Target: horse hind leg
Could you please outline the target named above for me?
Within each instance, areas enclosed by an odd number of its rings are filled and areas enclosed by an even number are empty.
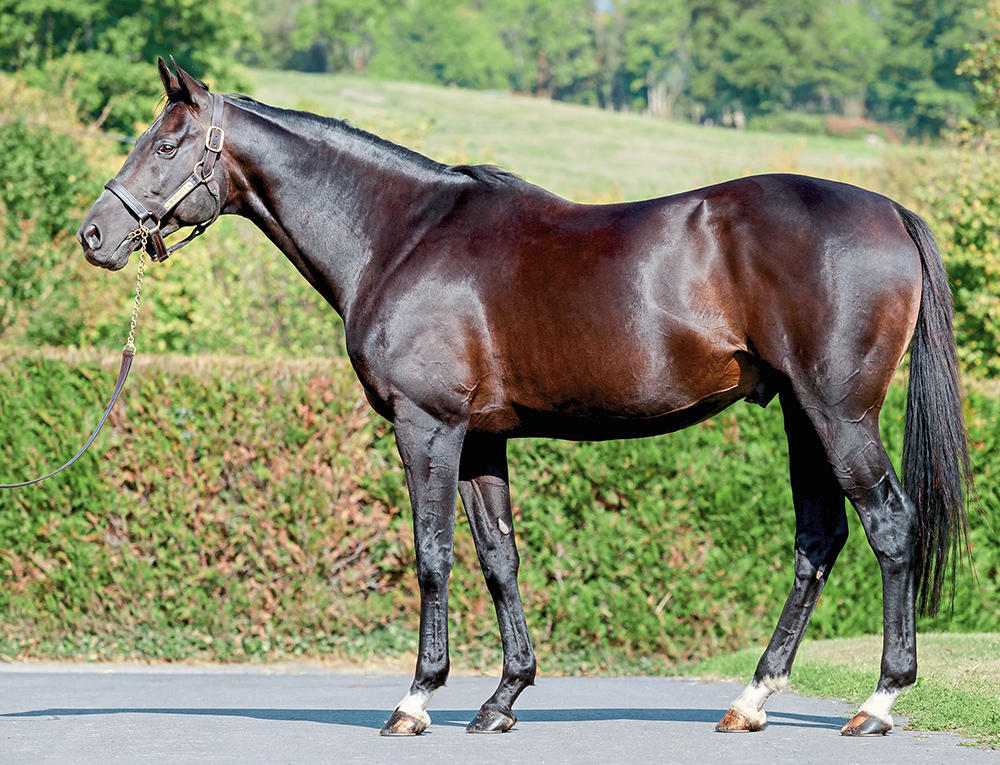
[[[884,450],[879,442],[876,455],[871,458],[871,473],[866,481],[846,486],[847,493],[858,513],[880,568],[883,594],[883,646],[879,680],[875,691],[862,705],[858,713],[842,728],[841,733],[848,736],[885,734],[893,727],[891,710],[900,693],[915,682],[917,670],[916,647],[915,603],[917,565],[915,556],[917,515],[914,505],[904,491]],[[881,478],[873,477],[876,472],[882,472]]]
[[[495,733],[510,730],[517,721],[511,707],[521,692],[535,681],[536,662],[518,588],[519,557],[516,548],[510,499],[505,439],[481,438],[469,435],[463,450],[459,479],[459,490],[468,518],[485,580],[494,602],[503,648],[503,673],[497,690],[483,705],[467,728],[469,733]]]
[[[791,395],[782,395],[782,401],[789,452],[790,470],[796,521],[794,582],[772,637],[759,662],[751,682],[734,702],[716,728],[719,732],[756,731],[764,727],[767,719],[762,707],[767,698],[786,684],[797,650],[830,571],[847,538],[848,530],[844,504],[844,494],[827,461],[823,447],[810,421]]]
[[[915,682],[917,669],[915,615],[917,510],[903,489],[879,437],[879,406],[869,406],[859,418],[836,407],[816,406],[807,410],[825,448],[829,462],[841,487],[857,512],[880,568],[883,599],[883,648],[879,679],[875,691],[840,732],[847,736],[884,734],[893,728],[891,709],[900,693]]]

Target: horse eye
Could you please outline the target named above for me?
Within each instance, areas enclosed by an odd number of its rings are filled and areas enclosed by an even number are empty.
[[[162,143],[157,150],[159,154],[166,156],[170,156],[175,152],[176,148],[174,145],[167,143]]]

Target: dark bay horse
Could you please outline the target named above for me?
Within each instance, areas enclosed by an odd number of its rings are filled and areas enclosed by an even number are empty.
[[[661,199],[614,205],[576,205],[492,167],[445,166],[335,120],[273,108],[242,97],[217,97],[177,66],[175,75],[161,60],[158,65],[169,102],[82,223],[79,236],[89,262],[116,271],[143,245],[166,257],[159,236],[227,214],[245,215],[261,229],[344,319],[348,353],[373,409],[393,423],[412,504],[420,600],[419,654],[413,684],[382,730],[385,735],[417,734],[429,726],[427,703],[449,674],[447,609],[457,491],[461,496],[498,618],[504,654],[502,680],[467,728],[473,732],[507,731],[516,723],[511,705],[535,676],[536,662],[520,599],[506,452],[508,438],[530,436],[596,440],[663,434],[706,419],[741,399],[762,405],[779,396],[785,419],[796,521],[794,586],[752,680],[716,727],[720,730],[758,730],[766,723],[762,705],[785,681],[815,604],[848,533],[844,497],[855,507],[881,568],[884,603],[884,646],[877,688],[842,732],[850,735],[888,732],[894,700],[916,678],[915,611],[935,611],[964,532],[968,459],[946,274],[927,225],[888,198],[844,184],[793,175],[761,175]],[[886,390],[909,345],[911,354],[902,487],[880,440],[878,422]]]

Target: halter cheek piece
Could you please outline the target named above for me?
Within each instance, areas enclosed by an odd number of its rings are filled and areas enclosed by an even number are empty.
[[[105,184],[105,188],[112,192],[138,220],[139,226],[125,238],[138,238],[144,243],[150,239],[153,246],[150,256],[154,261],[164,261],[173,253],[203,233],[219,217],[222,205],[218,183],[214,177],[214,166],[223,149],[225,135],[221,126],[224,106],[223,96],[213,93],[213,107],[212,122],[205,139],[205,151],[202,161],[198,163],[190,176],[184,181],[154,211],[148,211],[115,177]],[[183,200],[201,184],[205,184],[217,202],[217,208],[211,219],[196,225],[193,232],[186,239],[167,248],[159,226]]]

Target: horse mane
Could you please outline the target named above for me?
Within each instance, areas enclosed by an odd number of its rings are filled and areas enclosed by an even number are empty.
[[[470,165],[466,164],[446,165],[417,152],[350,124],[347,120],[323,116],[311,112],[285,109],[266,104],[241,94],[229,94],[227,97],[239,102],[240,106],[267,116],[278,117],[287,125],[300,124],[318,126],[323,129],[346,134],[425,170],[452,176],[460,175],[471,179],[481,186],[492,188],[508,185],[521,179],[515,174],[491,164]]]
[[[463,164],[446,167],[447,171],[464,175],[471,178],[481,184],[487,186],[499,186],[509,184],[515,181],[521,180],[519,176],[495,165],[490,164],[470,165]]]

